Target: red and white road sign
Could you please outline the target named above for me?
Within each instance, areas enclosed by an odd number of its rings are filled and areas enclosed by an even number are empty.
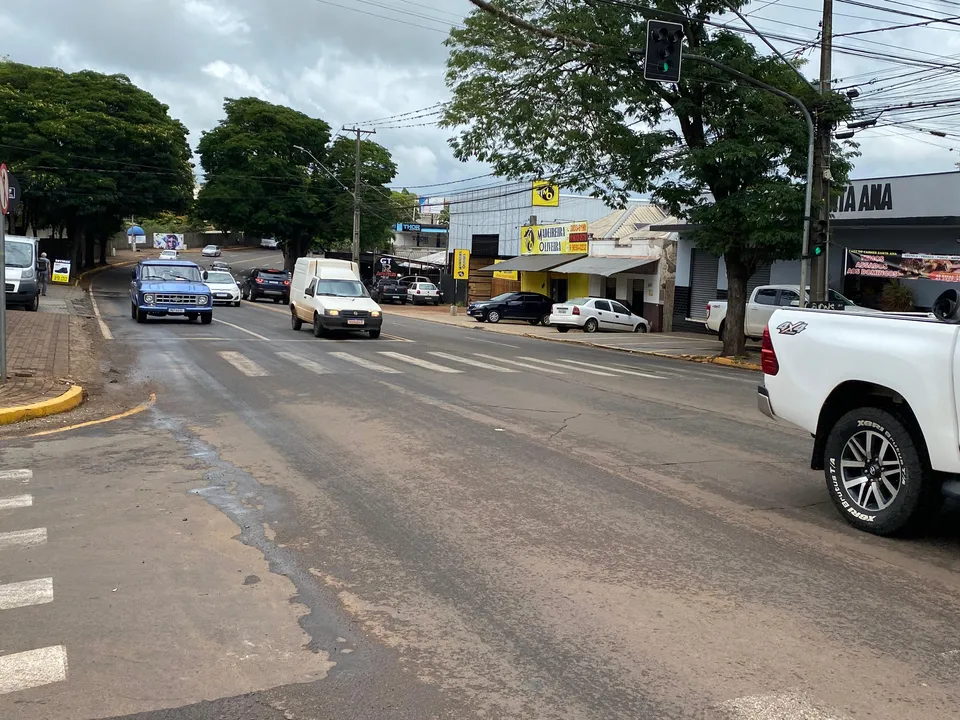
[[[9,175],[6,164],[0,164],[0,214],[6,215],[8,211],[9,203],[10,186]]]

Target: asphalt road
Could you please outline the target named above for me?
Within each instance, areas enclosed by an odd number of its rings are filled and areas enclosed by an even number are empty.
[[[33,582],[0,596],[0,718],[13,720],[125,717],[168,719],[566,718],[869,719],[952,718],[958,716],[960,644],[954,633],[959,594],[957,512],[949,509],[930,537],[910,541],[882,539],[854,532],[834,512],[820,474],[807,470],[811,441],[801,432],[769,421],[756,412],[754,373],[499,335],[387,315],[380,340],[347,336],[319,339],[292,331],[286,309],[268,302],[217,309],[212,326],[160,320],[138,326],[129,317],[126,269],[103,273],[93,285],[98,307],[114,339],[104,342],[107,357],[124,358],[124,380],[157,389],[156,406],[134,417],[39,438],[5,439],[0,454],[0,498],[31,496],[31,503],[0,501],[0,583]],[[263,254],[252,252],[229,257],[236,269],[263,263]]]

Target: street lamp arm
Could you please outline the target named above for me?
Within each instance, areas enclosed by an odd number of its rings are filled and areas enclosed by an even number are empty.
[[[753,85],[790,101],[800,109],[806,122],[808,131],[808,150],[803,225],[800,283],[800,288],[805,288],[808,272],[807,268],[809,261],[809,243],[814,163],[815,131],[813,121],[808,109],[800,99],[782,90],[734,69],[724,64],[707,57],[683,52],[683,58],[705,63]]]

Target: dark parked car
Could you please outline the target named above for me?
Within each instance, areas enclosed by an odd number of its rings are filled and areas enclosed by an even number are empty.
[[[475,318],[479,322],[487,322],[496,323],[503,319],[515,320],[526,320],[532,325],[538,324],[549,325],[549,319],[554,301],[550,298],[539,293],[525,292],[511,292],[505,293],[485,301],[478,301],[470,304],[467,310],[467,314]]]
[[[268,268],[256,268],[251,270],[249,274],[244,276],[241,283],[242,296],[244,300],[255,301],[260,298],[268,298],[273,299],[275,303],[289,304],[291,279],[290,273],[284,270]]]
[[[378,304],[391,303],[398,301],[405,305],[407,301],[407,286],[395,278],[380,278],[373,286],[370,291],[371,296]]]

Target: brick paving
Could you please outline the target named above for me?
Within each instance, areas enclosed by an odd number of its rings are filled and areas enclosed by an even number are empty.
[[[72,327],[79,330],[78,319],[74,313],[76,296],[83,297],[83,292],[75,288],[50,286],[47,297],[41,299],[41,312],[28,312],[18,309],[7,308],[7,360],[8,376],[6,384],[0,386],[0,407],[23,405],[58,396],[67,390],[67,384],[62,381],[70,376],[70,336]]]

